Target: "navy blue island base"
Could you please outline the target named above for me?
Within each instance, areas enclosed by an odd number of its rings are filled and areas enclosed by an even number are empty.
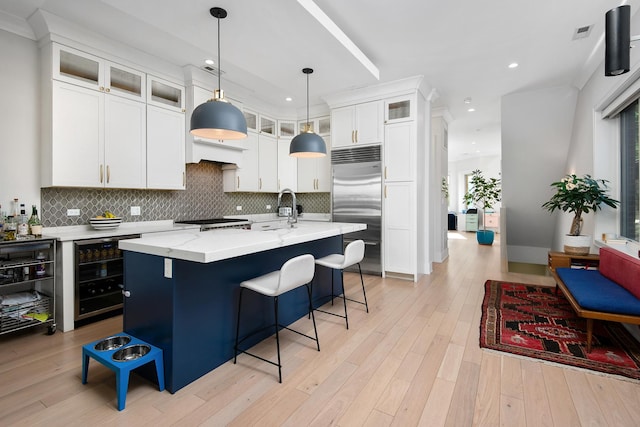
[[[124,302],[123,328],[125,332],[164,350],[165,387],[173,393],[233,358],[237,310],[240,282],[279,269],[285,261],[298,255],[308,253],[317,258],[333,253],[342,253],[344,245],[341,235],[208,263],[202,263],[169,258],[171,265],[171,278],[165,277],[165,257],[124,250],[124,286],[129,295]],[[243,306],[240,337],[274,323],[272,307],[267,299],[248,293],[243,300]],[[281,296],[279,322],[287,326],[308,313],[308,299],[305,286]],[[325,268],[317,268],[313,282],[314,304],[323,305],[329,298],[332,274],[339,290],[341,274]],[[275,333],[275,329],[270,328],[243,343],[248,347]],[[141,367],[139,373],[155,383],[155,371]]]

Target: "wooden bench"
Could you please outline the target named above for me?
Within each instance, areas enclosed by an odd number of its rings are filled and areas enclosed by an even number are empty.
[[[551,269],[551,273],[557,284],[556,290],[560,289],[568,300],[578,316],[587,319],[587,352],[591,352],[593,325],[594,320],[616,321],[623,323],[640,324],[640,259],[631,256],[617,250],[605,247],[600,249],[600,270],[595,270],[564,268]]]

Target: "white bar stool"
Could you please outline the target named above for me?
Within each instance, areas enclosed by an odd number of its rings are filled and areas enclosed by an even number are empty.
[[[316,341],[318,352],[320,349],[315,319],[312,315],[315,338],[279,324],[278,319],[278,297],[287,292],[305,285],[309,300],[309,310],[312,310],[310,283],[315,274],[314,257],[308,253],[290,259],[284,263],[281,269],[240,283],[240,295],[238,305],[238,313],[234,353],[234,365],[239,353],[244,353],[278,367],[280,384],[282,382],[279,337],[279,329],[284,328],[303,336]],[[267,297],[273,298],[274,305],[275,323],[268,327],[275,326],[275,330],[277,350],[277,363],[238,348],[239,344],[256,333],[264,330],[264,328],[249,334],[239,341],[240,319],[243,292],[245,288]]]
[[[331,254],[315,260],[315,264],[336,270],[339,270],[342,277],[342,296],[334,294],[334,286],[333,271],[331,275],[332,279],[331,291],[332,305],[334,297],[339,297],[343,299],[344,305],[344,315],[341,315],[319,309],[317,311],[344,318],[347,330],[349,327],[346,300],[365,305],[367,314],[369,311],[360,263],[364,257],[365,246],[363,240],[355,240],[347,245],[344,251],[344,255],[340,254]],[[364,299],[364,302],[352,299],[346,297],[344,289],[344,279],[343,275],[344,269],[356,264],[358,265]]]

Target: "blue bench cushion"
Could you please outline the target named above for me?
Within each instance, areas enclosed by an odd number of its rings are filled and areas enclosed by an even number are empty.
[[[610,313],[633,315],[640,315],[640,301],[632,294],[621,286],[603,276],[598,270],[594,270],[563,268],[557,268],[556,272],[581,307],[588,310]]]

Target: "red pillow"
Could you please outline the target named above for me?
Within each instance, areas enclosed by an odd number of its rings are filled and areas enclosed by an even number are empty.
[[[615,282],[633,294],[636,298],[640,299],[640,259],[636,258],[617,250],[608,247],[604,247],[600,249],[600,258],[599,269],[601,274],[605,277]]]

